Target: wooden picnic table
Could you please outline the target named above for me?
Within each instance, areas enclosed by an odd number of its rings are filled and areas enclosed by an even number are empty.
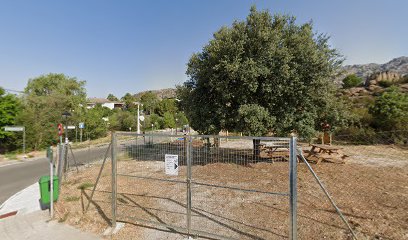
[[[322,161],[326,161],[333,162],[333,160],[336,162],[341,161],[341,163],[345,163],[343,158],[340,154],[340,152],[339,151],[343,148],[333,146],[331,145],[315,144],[311,144],[312,147],[309,153],[306,158],[309,159],[315,159],[316,163],[317,164],[321,162]]]
[[[289,158],[289,147],[287,143],[283,143],[277,142],[279,143],[265,144],[261,144],[261,157],[262,155],[264,156],[271,159],[273,161],[287,161]]]

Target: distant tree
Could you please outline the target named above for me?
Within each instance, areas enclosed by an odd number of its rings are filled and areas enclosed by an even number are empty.
[[[99,105],[95,107],[87,110],[87,111],[84,117],[85,126],[85,134],[89,134],[88,135],[90,139],[94,139],[102,137],[104,137],[107,135],[108,127],[108,122],[104,120],[104,118],[108,118],[107,114],[110,109]]]
[[[134,113],[126,111],[119,111],[115,112],[110,119],[111,129],[114,130],[125,131],[129,131],[131,127],[131,129],[136,130],[137,128],[137,118]]]
[[[167,128],[175,128],[176,126],[175,120],[173,115],[169,112],[165,112],[163,118],[163,122],[164,126],[162,127]]]
[[[80,81],[75,78],[60,74],[52,73],[40,76],[29,80],[25,91],[25,95],[23,99],[23,109],[16,120],[19,124],[26,126],[27,146],[36,149],[42,148],[54,143],[58,140],[57,131],[57,123],[65,123],[62,118],[61,114],[65,111],[69,111],[72,115],[68,120],[68,124],[72,124],[81,121],[85,111],[86,95],[86,91],[84,87],[86,81]]]
[[[164,123],[163,118],[156,114],[150,114],[148,120],[149,118],[150,124],[149,126],[151,126],[152,123],[154,127],[154,129],[158,130],[156,129],[162,129],[164,127]]]
[[[369,110],[373,117],[374,126],[378,129],[387,130],[408,130],[408,94],[402,92],[396,87],[390,87],[387,91],[383,92],[379,97],[377,97],[374,104]]]
[[[150,114],[154,113],[155,107],[156,109],[158,102],[159,104],[159,99],[155,93],[154,95],[154,93],[150,91],[145,93],[141,96],[140,100],[143,105],[143,109],[149,114]]]
[[[354,74],[351,74],[347,76],[343,79],[343,88],[347,89],[350,88],[360,86],[362,84],[363,80],[359,77]]]
[[[17,116],[21,109],[21,105],[19,99],[15,95],[11,94],[6,94],[5,90],[0,87],[0,144],[0,152],[1,152],[7,149],[12,149],[16,148],[13,136],[16,135],[12,132],[8,132],[4,131],[4,126],[14,125]]]
[[[177,112],[175,115],[175,119],[177,119],[176,124],[178,125],[175,127],[183,127],[185,125],[189,124],[188,120],[186,116],[183,112]]]
[[[164,116],[164,113],[167,112],[172,113],[170,114],[175,114],[178,109],[177,110],[176,100],[172,99],[164,99],[160,101],[156,104],[156,109],[157,113],[161,116]]]
[[[112,94],[108,94],[107,100],[108,99],[110,101],[119,101],[119,99],[115,96]]]
[[[125,108],[130,111],[134,111],[137,110],[137,105],[134,103],[137,102],[137,99],[134,97],[135,96],[129,93],[126,93],[121,99],[125,104]]]
[[[253,134],[271,132],[277,135],[285,136],[293,131],[306,138],[311,137],[320,126],[321,122],[326,120],[333,126],[341,124],[344,115],[337,106],[339,100],[334,97],[336,89],[331,79],[343,60],[335,49],[329,48],[328,37],[315,33],[310,23],[296,25],[294,17],[278,15],[273,16],[267,11],[258,12],[253,6],[246,21],[235,21],[231,27],[222,27],[202,50],[191,57],[188,64],[187,74],[190,78],[183,86],[179,86],[177,92],[181,107],[186,114],[193,129],[201,133],[216,134],[222,129],[233,131],[239,129],[246,129],[241,125],[246,121],[256,121],[244,131]],[[259,123],[275,123],[266,127],[267,131],[260,128]],[[258,114],[253,118],[249,117],[248,112]]]

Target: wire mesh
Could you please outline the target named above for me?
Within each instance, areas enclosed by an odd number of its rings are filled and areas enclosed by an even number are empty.
[[[117,221],[132,221],[163,226],[178,232],[221,239],[253,239],[288,238],[289,215],[288,199],[289,193],[289,138],[208,136],[200,135],[189,136],[185,135],[141,134],[116,132],[117,140],[116,150],[117,164]],[[177,156],[177,175],[166,174],[167,163],[165,158],[169,156]],[[278,175],[275,179],[270,179],[270,174]]]

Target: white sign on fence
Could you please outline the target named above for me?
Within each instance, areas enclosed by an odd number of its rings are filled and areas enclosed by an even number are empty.
[[[15,132],[20,131],[24,131],[24,127],[22,126],[8,126],[4,127],[4,130],[7,131],[17,131]]]
[[[178,175],[178,155],[165,154],[165,174],[170,175]]]

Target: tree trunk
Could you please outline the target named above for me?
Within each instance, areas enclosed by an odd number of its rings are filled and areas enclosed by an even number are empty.
[[[253,139],[253,158],[255,159],[259,159],[260,155],[261,147],[260,143],[260,139]]]
[[[220,144],[220,139],[218,137],[214,137],[214,147],[219,148]]]

